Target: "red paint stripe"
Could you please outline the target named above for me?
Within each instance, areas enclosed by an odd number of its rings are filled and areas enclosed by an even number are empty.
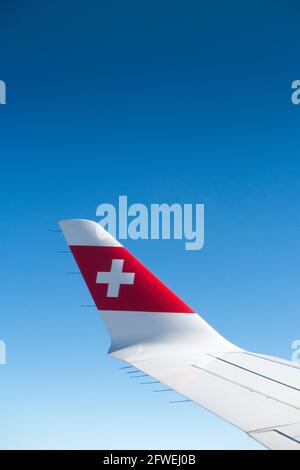
[[[96,305],[99,310],[104,310],[158,312],[191,313],[195,312],[177,296],[123,247],[83,246],[70,246],[71,250],[93,298]],[[110,272],[113,259],[124,259],[123,272],[135,272],[134,285],[120,285],[119,297],[107,297],[107,284],[96,284],[97,272]]]

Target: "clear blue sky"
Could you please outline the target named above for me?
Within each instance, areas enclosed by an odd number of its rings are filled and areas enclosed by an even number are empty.
[[[92,301],[80,277],[64,275],[76,268],[70,255],[55,253],[66,248],[62,235],[47,230],[57,228],[57,220],[70,217],[95,219],[96,206],[103,202],[116,202],[119,194],[129,195],[129,202],[205,203],[205,248],[199,252],[184,251],[182,241],[128,241],[127,246],[187,302],[227,338],[250,350],[291,358],[290,342],[300,337],[299,307],[300,252],[299,193],[300,174],[299,143],[300,108],[290,103],[290,84],[300,76],[298,55],[300,8],[296,1],[163,1],[139,2],[80,0],[2,1],[0,9],[0,78],[7,82],[7,105],[0,107],[1,200],[1,287],[0,339],[7,341],[7,366],[0,366],[0,448],[254,448],[259,446],[224,421],[191,404],[169,405],[169,395],[152,393],[152,389],[128,378],[118,363],[105,356],[110,341],[96,311],[79,307]]]

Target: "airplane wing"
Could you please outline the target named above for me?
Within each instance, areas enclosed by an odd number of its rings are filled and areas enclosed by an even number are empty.
[[[171,357],[163,356],[142,360],[128,361],[140,370],[152,376],[189,399],[233,424],[270,449],[279,449],[300,450],[300,368],[291,364],[282,362],[272,357],[256,355],[245,351],[222,353],[214,352]],[[122,354],[115,356],[122,358]]]
[[[99,311],[111,336],[111,346],[108,354],[112,357],[123,360],[184,396],[233,424],[270,449],[300,450],[300,367],[295,363],[246,351],[234,345],[225,339],[146,268],[116,240],[97,223],[81,219],[60,221],[61,228]]]

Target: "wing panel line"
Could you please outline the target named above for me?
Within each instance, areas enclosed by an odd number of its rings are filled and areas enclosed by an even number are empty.
[[[247,390],[250,392],[253,392],[258,394],[266,398],[277,402],[284,405],[300,411],[300,408],[290,404],[290,403],[284,401],[268,395],[264,394],[264,393],[250,387],[244,385],[238,382],[236,382],[223,376],[196,365],[192,364],[191,363],[191,367],[195,368],[207,373],[224,380],[235,385]]]
[[[208,355],[218,360],[238,368],[245,371],[253,374],[257,376],[261,377],[278,384],[289,388],[298,391],[300,391],[300,389],[277,380],[259,373],[247,368],[234,363],[219,357],[213,355],[208,353]]]

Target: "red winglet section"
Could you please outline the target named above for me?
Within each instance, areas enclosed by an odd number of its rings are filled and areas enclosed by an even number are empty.
[[[98,309],[104,310],[123,311],[158,312],[187,313],[194,313],[194,311],[178,297],[109,234],[98,223],[82,220],[68,220],[60,223],[62,229],[77,263]]]

